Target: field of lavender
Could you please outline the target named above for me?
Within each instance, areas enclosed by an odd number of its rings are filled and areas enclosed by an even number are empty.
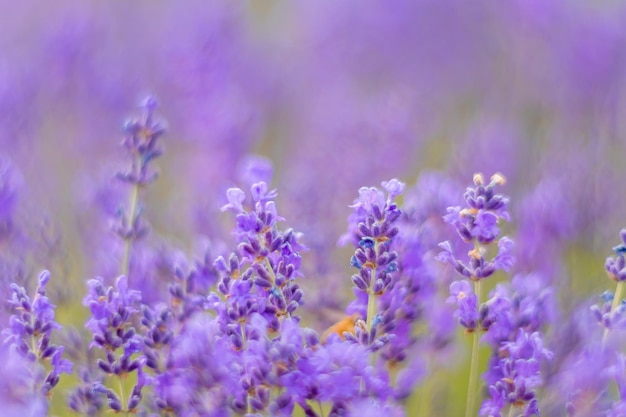
[[[482,416],[626,417],[626,184],[622,167],[626,160],[626,2],[621,0],[462,0],[176,1],[0,0],[0,299],[0,417],[139,415],[168,417],[287,416],[327,417]]]

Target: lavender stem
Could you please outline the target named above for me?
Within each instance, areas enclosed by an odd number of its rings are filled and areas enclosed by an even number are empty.
[[[465,417],[469,417],[472,415],[475,408],[475,400],[477,384],[478,365],[479,357],[479,332],[477,327],[473,333],[472,350],[468,390],[467,396]],[[474,287],[477,300],[477,305],[480,306],[480,292],[481,288],[480,284],[480,280],[474,280]]]
[[[135,214],[137,207],[138,202],[139,186],[138,184],[133,184],[131,193],[130,202],[130,210],[129,212],[131,225],[133,225],[135,221]],[[132,239],[126,239],[125,245],[124,256],[122,266],[122,275],[128,276],[129,272],[130,264],[130,255],[132,243]]]
[[[624,281],[617,281],[616,288],[611,307],[610,313],[613,314],[616,310],[618,306],[621,301],[624,285],[623,286]],[[602,346],[604,347],[610,331],[610,327],[605,327],[602,340]]]

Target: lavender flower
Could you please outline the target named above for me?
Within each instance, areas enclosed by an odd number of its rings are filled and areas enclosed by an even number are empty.
[[[621,243],[613,248],[616,255],[612,257],[607,257],[605,264],[605,269],[609,277],[610,278],[615,281],[622,281],[626,280],[626,260],[624,256],[626,253],[626,229],[622,229],[620,232]]]
[[[492,363],[485,378],[489,384],[490,398],[483,403],[480,414],[486,416],[499,416],[501,411],[508,406],[517,409],[524,409],[523,416],[539,415],[535,390],[542,382],[540,375],[540,366],[543,361],[552,359],[552,353],[544,347],[540,334],[536,332],[531,334],[520,328],[515,339],[501,344],[497,355],[492,358]]]
[[[125,124],[124,129],[126,136],[123,144],[131,158],[130,167],[117,173],[116,177],[120,180],[131,185],[131,191],[129,205],[126,211],[120,211],[114,230],[125,242],[124,258],[122,264],[122,275],[128,275],[130,266],[130,253],[132,242],[142,238],[148,233],[148,227],[141,216],[142,210],[138,209],[140,189],[155,181],[158,175],[152,168],[152,161],[162,155],[163,151],[158,145],[158,139],[164,134],[166,129],[163,123],[155,119],[154,112],[157,106],[156,100],[152,97],[147,97],[142,104],[143,112],[140,118],[130,120]]]
[[[138,310],[138,304],[142,295],[137,291],[129,289],[126,276],[120,276],[116,282],[116,288],[104,286],[102,278],[93,279],[88,282],[88,293],[83,302],[91,311],[91,317],[85,326],[94,334],[91,346],[95,346],[104,351],[105,359],[99,359],[97,363],[99,368],[108,376],[117,378],[120,387],[118,393],[106,387],[99,381],[94,384],[95,391],[106,396],[109,408],[117,412],[132,412],[136,411],[138,404],[137,398],[141,398],[141,391],[144,381],[141,377],[144,364],[144,359],[142,355],[136,355],[141,353],[141,340],[133,325],[133,319]],[[125,397],[125,382],[127,375],[136,371],[140,376],[129,397]]]
[[[563,408],[565,408],[568,416],[594,416],[607,415],[606,411],[610,408],[610,400],[607,395],[607,390],[613,378],[611,374],[613,355],[601,347],[599,343],[595,343],[572,352],[564,361],[556,381],[555,386],[564,400]]]
[[[91,370],[87,368],[83,368],[78,371],[81,384],[73,390],[68,397],[68,407],[75,412],[91,417],[99,415],[104,406],[100,393],[96,390],[94,390],[94,382],[97,381],[96,377],[90,372]]]
[[[482,174],[474,174],[474,187],[468,187],[464,195],[467,207],[463,209],[459,206],[447,208],[448,214],[444,216],[444,221],[454,226],[462,241],[473,243],[473,249],[468,252],[469,262],[463,262],[455,258],[454,251],[451,243],[447,241],[438,244],[443,250],[436,259],[452,265],[458,274],[474,282],[474,292],[465,280],[451,283],[450,296],[447,301],[458,304],[455,316],[461,325],[469,332],[473,334],[472,352],[465,416],[470,417],[475,411],[476,382],[478,375],[478,359],[479,338],[477,330],[488,331],[495,319],[506,306],[498,302],[495,309],[487,303],[481,305],[481,280],[490,276],[498,269],[508,270],[512,266],[513,258],[510,253],[514,242],[505,236],[499,239],[500,231],[498,224],[501,219],[509,220],[507,208],[508,198],[495,192],[495,186],[504,184],[505,180],[500,174],[494,174],[486,186]],[[498,247],[498,254],[491,260],[485,260],[487,246],[496,243]]]
[[[125,182],[139,186],[144,186],[149,184],[155,180],[158,175],[152,168],[150,163],[161,155],[163,151],[158,146],[157,141],[166,131],[165,125],[160,121],[156,120],[154,116],[154,112],[157,106],[157,102],[154,97],[147,97],[142,104],[143,113],[140,118],[127,121],[124,127],[126,137],[123,143],[129,154],[133,157],[130,167],[126,170],[118,173],[116,177]],[[130,213],[133,221],[129,221],[129,225],[134,225],[134,213]]]
[[[495,186],[505,184],[505,178],[499,174],[494,174],[489,183],[485,185],[482,174],[474,174],[474,181],[475,187],[468,187],[464,195],[467,208],[453,207],[448,208],[448,214],[443,218],[446,222],[453,225],[462,239],[469,242],[476,241],[481,244],[486,245],[494,242],[500,233],[498,223],[500,219],[511,220],[507,210],[508,198],[495,193]]]
[[[450,295],[446,301],[449,303],[455,303],[458,307],[453,316],[458,320],[461,325],[471,332],[475,331],[478,325],[479,320],[478,305],[477,297],[473,290],[467,281],[463,280],[453,282],[450,286]]]
[[[40,381],[41,371],[33,369],[33,363],[27,359],[18,351],[5,344],[0,346],[0,373],[3,377],[0,380],[0,405],[2,409],[3,416],[10,417],[20,417],[24,416],[35,417],[47,417],[49,406],[48,401],[44,395],[42,395],[37,385]],[[40,380],[36,381],[35,377]]]
[[[388,336],[382,335],[377,344],[376,339],[377,328],[380,323],[390,330],[397,306],[388,306],[388,311],[379,311],[378,299],[393,288],[395,273],[398,269],[397,259],[399,255],[393,249],[393,241],[399,231],[396,225],[401,213],[393,199],[404,192],[405,184],[395,179],[381,183],[385,191],[372,187],[368,188],[364,187],[359,190],[359,197],[352,206],[354,211],[349,220],[351,229],[348,235],[344,235],[344,240],[349,239],[355,243],[356,249],[350,261],[351,266],[359,270],[352,277],[356,299],[349,307],[348,313],[358,312],[366,321],[364,330],[357,326],[356,339],[373,350],[377,350],[388,341]]]
[[[507,237],[498,238],[500,234],[499,221],[502,219],[509,220],[509,215],[507,210],[508,198],[494,192],[495,187],[504,183],[504,178],[498,174],[493,175],[489,184],[485,185],[481,174],[475,174],[474,179],[475,187],[468,187],[465,193],[467,208],[455,207],[448,208],[448,214],[443,218],[446,222],[454,226],[459,236],[464,241],[473,243],[474,248],[468,252],[469,261],[465,262],[455,257],[453,246],[448,240],[438,245],[443,250],[436,258],[453,266],[457,273],[475,283],[476,308],[480,304],[479,281],[491,276],[499,269],[509,270],[513,263],[514,259],[511,253],[514,244],[512,240]],[[460,290],[462,285],[453,283],[451,287],[451,298],[447,302],[455,302],[464,309],[464,313],[457,314],[458,318],[463,320],[468,325],[475,326],[475,322],[472,318],[472,313],[467,311],[468,303],[472,303],[472,298],[462,301],[467,291]],[[498,251],[493,259],[486,259],[486,245],[497,244]],[[475,327],[465,327],[472,332]]]
[[[302,292],[295,280],[300,274],[299,270],[301,259],[299,252],[305,248],[298,242],[299,234],[290,229],[281,232],[277,225],[283,219],[278,215],[274,199],[277,195],[275,190],[270,190],[265,182],[255,183],[251,188],[253,208],[249,211],[242,206],[246,196],[242,190],[234,188],[226,191],[229,203],[222,208],[235,213],[237,224],[234,233],[239,244],[238,254],[232,255],[227,263],[223,257],[218,258],[215,265],[218,271],[222,272],[223,277],[218,287],[222,293],[227,294],[233,281],[240,277],[244,281],[250,280],[250,284],[238,283],[234,288],[243,289],[247,285],[253,284],[257,295],[258,311],[266,317],[272,329],[278,330],[280,320],[284,317],[292,317],[302,301]]]
[[[609,278],[617,283],[615,293],[611,298],[611,306],[605,305],[601,313],[598,309],[594,309],[594,313],[600,320],[601,325],[605,328],[602,340],[602,343],[605,344],[609,335],[610,329],[618,326],[618,322],[623,321],[624,309],[621,305],[624,288],[624,282],[626,279],[626,260],[623,255],[626,254],[626,229],[622,229],[620,232],[621,243],[613,248],[616,256],[607,258],[605,264],[605,269]]]
[[[44,396],[50,395],[51,390],[58,384],[60,375],[72,372],[72,363],[68,360],[63,358],[63,346],[57,346],[51,343],[51,332],[62,327],[54,320],[55,312],[55,307],[46,295],[46,286],[50,278],[50,272],[44,271],[40,274],[36,295],[31,299],[26,293],[25,289],[14,284],[11,287],[13,294],[10,302],[16,313],[10,319],[10,327],[3,332],[6,342],[29,362],[33,363],[31,371],[35,377],[33,382],[40,390]],[[37,375],[44,371],[40,366],[49,361],[51,369],[47,374]]]
[[[320,416],[317,410],[311,403],[321,407],[322,403],[331,405],[329,415],[336,416],[358,409],[368,397],[377,399],[376,404],[383,408],[390,408],[394,404],[390,401],[392,392],[387,379],[373,367],[369,365],[370,353],[369,348],[359,343],[353,343],[343,340],[336,334],[330,335],[324,344],[320,345],[311,333],[302,332],[301,341],[295,346],[301,346],[295,368],[281,376],[280,380],[286,391],[300,407],[304,409],[306,414],[310,416]]]
[[[278,214],[274,200],[276,192],[269,189],[266,183],[260,182],[251,186],[252,206],[251,210],[244,206],[246,195],[242,190],[233,188],[226,191],[229,203],[222,208],[234,213],[237,221],[234,234],[239,244],[237,253],[232,253],[228,260],[219,256],[215,263],[215,269],[222,275],[217,288],[227,299],[222,302],[217,294],[210,295],[209,300],[218,315],[218,321],[242,367],[237,371],[239,388],[233,395],[231,406],[235,412],[261,412],[269,410],[274,415],[289,415],[294,404],[292,395],[284,391],[279,381],[282,375],[294,370],[303,342],[290,346],[292,340],[303,340],[297,335],[299,318],[295,313],[302,301],[302,292],[295,280],[300,274],[300,251],[305,248],[298,241],[299,236],[292,229],[280,230],[277,223],[283,219]],[[268,389],[273,387],[279,393],[271,399]]]
[[[169,287],[170,303],[171,313],[175,315],[178,321],[183,322],[189,317],[198,311],[204,310],[207,306],[207,302],[206,298],[210,291],[217,283],[219,279],[219,273],[213,264],[214,263],[212,247],[208,246],[204,248],[201,258],[192,261],[188,260],[183,253],[178,251],[169,254],[163,266],[171,280]]]
[[[480,411],[481,415],[496,416],[508,408],[511,414],[523,411],[523,416],[539,415],[539,411],[536,390],[544,382],[539,370],[543,364],[552,360],[554,354],[544,346],[542,331],[552,321],[554,302],[550,289],[542,287],[542,277],[537,275],[518,275],[513,278],[511,285],[498,284],[488,300],[481,306],[480,313],[481,330],[485,332],[482,340],[492,346],[492,354],[484,378],[489,388],[489,398],[484,401]]]
[[[157,375],[154,379],[155,400],[158,407],[162,412],[183,416],[227,416],[228,402],[228,393],[235,389],[235,363],[233,353],[228,347],[229,341],[222,335],[217,322],[202,314],[196,314],[190,318],[185,329],[172,343],[172,348],[168,360],[168,371]]]

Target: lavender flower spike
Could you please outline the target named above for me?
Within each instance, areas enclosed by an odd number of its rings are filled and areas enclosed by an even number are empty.
[[[126,276],[120,276],[116,282],[116,288],[104,286],[102,278],[93,279],[88,282],[88,293],[84,300],[84,305],[89,306],[92,316],[85,326],[93,332],[93,340],[91,346],[95,346],[103,350],[106,358],[98,360],[98,366],[107,376],[118,378],[119,388],[119,393],[106,388],[98,381],[94,387],[97,392],[106,395],[109,406],[113,411],[135,412],[138,404],[136,399],[141,397],[141,388],[143,384],[143,379],[139,378],[130,398],[125,399],[125,381],[128,374],[136,372],[141,376],[141,370],[144,365],[145,359],[141,353],[141,339],[133,326],[134,317],[138,312],[138,305],[142,295],[137,291],[128,288],[128,282]]]
[[[124,129],[126,135],[123,144],[131,158],[131,163],[129,167],[117,173],[116,177],[120,180],[131,185],[131,191],[127,213],[120,213],[120,217],[114,227],[115,232],[125,241],[125,248],[121,274],[128,276],[130,265],[130,251],[133,241],[140,239],[148,233],[148,227],[141,218],[141,211],[138,207],[139,203],[139,190],[156,180],[158,174],[152,167],[151,162],[162,155],[163,151],[158,145],[157,141],[166,131],[165,124],[154,117],[154,112],[158,104],[154,97],[147,97],[141,105],[143,112],[140,117],[126,122]]]
[[[50,301],[46,294],[46,286],[50,278],[50,273],[44,270],[39,277],[39,283],[35,296],[31,299],[26,293],[25,289],[15,284],[11,284],[12,298],[8,301],[13,307],[15,314],[11,316],[9,328],[3,331],[5,341],[14,351],[27,360],[27,371],[31,377],[30,385],[40,392],[36,395],[50,396],[52,389],[58,384],[61,373],[72,373],[72,363],[68,360],[63,358],[63,347],[51,344],[51,332],[62,327],[55,321],[55,307]],[[50,370],[46,375],[44,365],[50,363]]]
[[[465,280],[453,282],[450,287],[450,297],[447,302],[455,302],[458,307],[455,317],[466,330],[473,334],[472,353],[466,407],[466,417],[472,416],[475,412],[476,387],[478,376],[479,335],[476,328],[487,331],[493,320],[487,313],[490,307],[481,304],[481,280],[493,275],[498,269],[508,270],[514,262],[512,255],[513,241],[506,237],[499,238],[501,231],[498,225],[501,219],[510,220],[507,208],[509,198],[495,192],[495,187],[506,183],[502,174],[494,174],[486,185],[482,174],[475,174],[473,178],[474,186],[467,188],[464,195],[466,207],[449,207],[446,214],[443,218],[445,222],[453,225],[463,242],[472,244],[473,248],[469,250],[465,261],[456,258],[452,244],[447,241],[438,244],[442,250],[436,259],[451,265],[460,276],[474,282],[474,292],[470,291],[470,284]],[[487,247],[497,243],[498,253],[493,259],[486,259]]]
[[[626,253],[626,229],[622,229],[620,232],[620,237],[622,241],[619,245],[613,247],[613,251],[615,252],[616,256],[612,257],[607,257],[605,264],[605,269],[609,278],[617,282],[626,280],[626,260],[624,256]]]
[[[381,348],[383,344],[387,343],[389,336],[380,335],[376,337],[376,327],[383,322],[382,316],[386,313],[378,310],[379,297],[383,296],[393,285],[393,280],[398,269],[397,262],[398,254],[393,249],[393,242],[398,233],[396,222],[400,219],[401,212],[394,200],[399,195],[404,191],[405,184],[395,179],[381,183],[385,191],[372,187],[362,187],[359,191],[359,196],[352,206],[355,212],[349,217],[350,227],[350,232],[343,237],[349,239],[357,246],[349,264],[359,271],[351,277],[357,298],[350,307],[352,313],[359,313],[366,321],[363,326],[356,326],[356,340],[373,351]],[[396,315],[394,311],[388,312],[390,316]]]

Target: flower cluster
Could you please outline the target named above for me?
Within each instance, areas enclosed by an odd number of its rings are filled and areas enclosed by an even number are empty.
[[[505,286],[498,286],[485,302],[480,299],[480,281],[494,274],[497,269],[509,270],[513,264],[511,252],[513,241],[505,236],[498,239],[501,233],[498,224],[501,219],[509,220],[508,198],[494,192],[495,186],[504,184],[504,178],[498,174],[493,175],[490,182],[485,185],[482,174],[475,174],[473,187],[468,188],[465,194],[466,208],[450,207],[444,220],[453,225],[463,241],[472,243],[474,248],[469,251],[469,263],[455,259],[451,243],[447,241],[439,245],[444,250],[439,255],[438,259],[452,265],[457,273],[473,282],[474,288],[465,280],[455,281],[450,286],[450,296],[447,301],[457,305],[455,315],[461,326],[474,335],[472,358],[466,410],[466,416],[474,413],[475,388],[478,358],[478,333],[484,333],[482,340],[490,344],[493,352],[485,378],[489,388],[490,397],[483,404],[479,414],[486,416],[500,416],[502,411],[508,408],[510,415],[522,408],[524,416],[539,415],[535,389],[541,384],[540,369],[541,363],[552,358],[552,352],[544,348],[541,333],[543,323],[539,317],[542,311],[539,294],[529,294],[528,288],[518,278],[512,294]],[[492,260],[485,260],[488,245],[497,244],[498,252]]]
[[[498,238],[501,232],[499,225],[500,220],[509,220],[509,214],[507,210],[508,198],[495,192],[495,186],[504,184],[505,180],[500,174],[494,174],[486,185],[482,174],[474,174],[474,187],[468,187],[464,195],[467,206],[463,208],[457,206],[448,208],[448,214],[443,218],[446,222],[454,226],[462,240],[473,244],[473,249],[468,252],[468,261],[464,262],[456,258],[451,243],[447,241],[440,244],[443,251],[439,256],[440,260],[450,263],[459,274],[473,281],[477,281],[493,275],[495,271],[501,269],[506,271],[512,266],[513,260],[511,253],[513,242],[507,237]],[[493,244],[497,244],[498,253],[490,260],[486,259],[486,247]]]
[[[455,314],[459,321],[468,331],[474,332],[479,324],[480,280],[492,276],[498,269],[509,270],[513,263],[511,252],[513,247],[513,241],[507,237],[498,238],[501,232],[498,224],[501,219],[508,220],[510,215],[507,210],[508,198],[500,194],[495,193],[495,186],[504,184],[504,178],[498,174],[493,175],[490,182],[485,185],[482,174],[474,174],[474,180],[475,187],[468,187],[465,193],[466,209],[458,206],[448,208],[448,214],[443,218],[446,222],[454,226],[458,234],[464,242],[472,243],[473,247],[468,253],[468,261],[464,262],[456,258],[451,242],[445,241],[439,245],[443,251],[438,255],[438,259],[453,266],[457,273],[475,283],[474,292],[466,281],[456,281],[451,284],[448,302],[457,304],[458,309]],[[497,244],[497,253],[493,259],[487,259],[487,246]],[[488,323],[482,323],[483,330],[488,330]]]
[[[146,236],[150,228],[142,215],[143,210],[140,204],[139,196],[140,190],[156,180],[158,174],[152,167],[152,162],[163,154],[163,150],[159,147],[158,140],[166,131],[164,123],[156,119],[154,113],[158,103],[155,98],[150,96],[141,104],[142,112],[141,117],[128,120],[124,126],[125,137],[123,145],[131,159],[130,166],[116,173],[116,178],[132,186],[127,209],[118,209],[118,216],[113,223],[113,230],[125,243],[124,255],[122,262],[122,274],[129,276],[131,263],[131,251],[132,243]]]
[[[503,409],[510,407],[517,413],[521,411],[524,416],[539,415],[539,411],[535,389],[541,385],[540,368],[542,362],[552,358],[552,353],[544,347],[539,333],[528,334],[524,330],[520,329],[514,341],[502,343],[498,353],[501,357],[491,366],[486,378],[489,385],[490,398],[483,403],[480,414],[484,416],[500,416]]]
[[[102,279],[93,279],[88,282],[88,293],[83,302],[91,311],[91,317],[86,325],[93,335],[92,345],[102,350],[106,358],[97,360],[98,366],[107,377],[113,377],[119,380],[119,392],[104,386],[101,381],[94,381],[94,391],[105,395],[110,409],[116,412],[135,412],[142,397],[141,391],[145,381],[142,377],[142,370],[145,361],[141,350],[141,341],[134,326],[134,317],[138,312],[138,305],[141,299],[141,294],[137,291],[129,288],[127,278],[122,275],[116,282],[116,287],[105,287]],[[129,374],[138,374],[138,380],[127,399],[125,393],[125,384]]]
[[[600,304],[591,306],[589,310],[589,322],[581,331],[595,336],[583,339],[568,359],[572,363],[568,363],[571,375],[567,372],[563,372],[563,378],[570,377],[567,411],[570,416],[580,416],[591,413],[597,410],[608,416],[618,416],[624,414],[624,357],[622,353],[624,337],[623,332],[625,328],[624,322],[625,304],[623,297],[623,276],[626,230],[622,229],[619,234],[622,242],[613,248],[615,256],[606,258],[605,269],[609,278],[616,283],[615,292],[606,291],[600,295]],[[608,394],[609,387],[614,384],[618,387],[616,396]],[[597,332],[602,331],[601,337]]]
[[[626,280],[626,260],[624,256],[626,253],[626,229],[622,229],[620,232],[621,243],[613,248],[614,253],[615,251],[615,256],[611,257],[607,257],[605,264],[605,269],[610,279],[611,279],[617,282]]]
[[[10,326],[2,332],[5,337],[4,343],[8,344],[10,350],[24,359],[24,372],[27,376],[27,385],[31,391],[31,400],[43,410],[47,410],[47,402],[45,398],[51,396],[51,391],[59,382],[61,373],[72,373],[72,363],[63,357],[64,347],[55,345],[51,341],[52,331],[62,328],[55,320],[55,307],[50,301],[46,294],[46,286],[51,277],[49,271],[44,271],[39,275],[38,284],[35,296],[31,299],[24,288],[15,284],[11,284],[12,296],[9,302],[15,313],[10,318]],[[49,364],[50,370],[46,372],[46,364]]]
[[[394,288],[394,278],[398,269],[398,253],[393,250],[393,242],[398,233],[397,222],[402,214],[394,200],[404,191],[405,184],[395,179],[382,183],[384,191],[371,187],[364,187],[359,190],[359,197],[352,206],[354,211],[350,219],[351,230],[348,236],[357,246],[349,264],[359,271],[352,276],[356,298],[349,308],[348,313],[359,313],[362,324],[355,327],[355,336],[348,333],[348,337],[366,346],[373,352],[377,351],[389,341],[388,333],[392,331],[395,323],[394,317],[398,306],[387,303],[385,311],[379,307],[379,299]]]
[[[537,276],[524,276],[518,275],[512,281],[510,288],[504,284],[499,284],[483,307],[481,313],[483,317],[482,323],[490,322],[488,331],[483,338],[490,345],[492,352],[484,378],[489,388],[489,398],[484,401],[480,411],[481,416],[498,416],[509,407],[510,413],[521,413],[525,416],[539,415],[539,410],[536,392],[543,382],[540,371],[541,365],[553,359],[553,352],[544,346],[543,333],[550,317],[550,294],[543,293]]]

